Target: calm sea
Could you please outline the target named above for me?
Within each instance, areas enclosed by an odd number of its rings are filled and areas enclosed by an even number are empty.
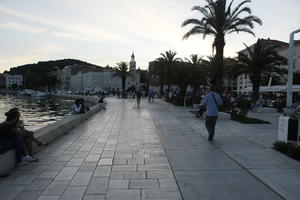
[[[67,117],[67,116],[71,115],[71,106],[74,100],[51,96],[47,97],[27,97],[20,95],[0,95],[0,120],[1,122],[5,120],[5,112],[12,108],[16,107],[20,109],[21,114],[21,118],[24,122],[26,129],[31,130],[36,130],[40,128],[48,125],[62,119]]]

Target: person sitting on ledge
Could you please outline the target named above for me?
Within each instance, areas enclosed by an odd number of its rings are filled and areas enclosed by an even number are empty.
[[[28,152],[25,146],[24,141],[22,136],[17,135],[17,131],[16,124],[17,124],[19,120],[20,114],[18,110],[14,108],[5,113],[6,119],[6,121],[2,122],[0,125],[0,141],[1,153],[5,153],[6,150],[15,149],[16,149],[16,159],[17,163],[20,163],[21,161],[34,162],[38,161],[38,159],[34,158],[28,154]]]
[[[106,109],[106,104],[104,100],[104,96],[102,95],[101,95],[98,102],[99,104],[100,110],[105,109]]]
[[[85,101],[82,97],[81,99],[80,97],[79,102],[81,106],[81,113],[85,113],[85,112],[89,111],[89,107],[85,104]]]
[[[75,101],[73,105],[72,106],[72,113],[75,114],[80,114],[82,110],[82,105],[81,107],[80,100],[79,99],[75,99]]]
[[[27,149],[30,155],[33,155],[32,142],[36,143],[38,147],[39,146],[40,147],[48,145],[48,143],[46,142],[42,142],[38,140],[38,139],[34,137],[34,132],[27,130],[24,128],[24,124],[22,120],[19,120],[16,125],[16,131],[18,136],[22,136],[25,143]]]

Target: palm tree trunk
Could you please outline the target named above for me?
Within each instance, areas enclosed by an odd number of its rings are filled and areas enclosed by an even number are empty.
[[[163,94],[163,90],[164,84],[162,82],[160,85],[160,94],[162,95]]]
[[[253,84],[252,93],[253,93],[252,98],[255,103],[259,98],[259,93],[260,81],[260,77],[255,77],[254,79],[253,77],[252,86]]]
[[[124,77],[123,75],[122,80],[122,95],[124,95],[125,89],[126,80],[126,76]]]
[[[219,35],[221,36],[216,36],[215,40],[216,56],[216,69],[215,73],[214,78],[215,79],[213,85],[216,86],[216,90],[220,95],[223,91],[223,77],[224,59],[224,55],[223,57],[224,52],[224,48],[225,44],[224,35]]]

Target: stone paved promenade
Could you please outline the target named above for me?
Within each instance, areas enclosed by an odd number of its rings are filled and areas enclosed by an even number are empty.
[[[225,119],[218,120],[216,137],[213,145],[207,142],[207,134],[201,119],[194,118],[187,108],[175,107],[159,100],[150,105],[143,100],[140,110],[136,106],[136,102],[132,99],[125,100],[112,98],[108,100],[108,110],[100,112],[71,132],[45,148],[36,156],[41,160],[37,163],[22,164],[12,172],[10,177],[0,180],[0,200],[56,200],[60,199],[65,200],[121,200],[166,199],[175,200],[179,199],[190,200],[256,200],[260,199],[271,200],[284,199],[299,200],[300,194],[300,163],[286,157],[270,149],[272,143],[276,138],[277,124],[265,125],[244,125]]]

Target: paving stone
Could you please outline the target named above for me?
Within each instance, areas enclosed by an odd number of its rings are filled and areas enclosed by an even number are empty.
[[[46,170],[51,171],[59,171],[65,166],[67,162],[55,162],[51,164]]]
[[[152,164],[154,165],[149,164],[147,165],[138,165],[138,166],[137,170],[140,171],[146,171],[161,170],[169,170],[171,169],[169,165],[165,164],[160,164],[162,165],[156,164]]]
[[[150,189],[143,189],[142,192],[142,200],[146,199],[157,200],[162,200],[160,199],[169,200],[182,200],[181,196],[178,190],[168,190]]]
[[[14,184],[29,184],[38,176],[34,175],[22,175],[16,179],[13,183]]]
[[[43,193],[42,196],[49,196],[62,195],[65,190],[68,186],[70,182],[71,181],[55,181],[51,182]]]
[[[83,162],[80,166],[78,170],[80,172],[94,172],[97,165],[97,163],[95,162]]]
[[[110,177],[108,177],[112,180],[120,180],[124,179],[125,173],[126,172],[120,172],[112,171]]]
[[[42,172],[38,178],[45,179],[51,179],[56,177],[56,175],[60,172],[58,171],[45,171],[43,172]]]
[[[137,165],[113,165],[112,170],[113,171],[136,171],[137,167]]]
[[[35,180],[31,183],[32,184],[26,186],[25,189],[26,190],[45,190],[52,180],[53,179],[37,179]]]
[[[124,199],[133,200],[140,200],[140,191],[138,190],[108,190],[107,195],[107,196],[106,200],[126,200]]]
[[[95,171],[93,175],[93,177],[109,177],[111,172],[111,166],[97,166]]]
[[[80,166],[82,163],[84,159],[80,158],[72,158],[66,165],[66,167],[76,166]]]
[[[138,158],[130,158],[129,160],[128,158],[128,163],[129,165],[134,164],[145,164],[145,163],[144,159]]]
[[[149,171],[145,172],[147,173],[147,178],[158,178],[167,179],[174,178],[174,176],[172,172],[173,171],[169,171],[165,170],[167,171]]]
[[[71,186],[67,188],[66,191],[65,191],[60,199],[61,200],[82,200],[82,199],[84,195],[85,189],[86,191],[86,186]]]
[[[83,200],[105,200],[105,195],[84,195],[84,196]]]
[[[24,191],[20,193],[13,199],[16,200],[35,200],[39,197],[42,192],[43,191]]]
[[[106,194],[107,189],[109,180],[108,178],[92,178],[85,193],[86,194]]]
[[[101,154],[101,158],[113,158],[115,154],[115,151],[103,151],[102,156]]]
[[[132,189],[139,189],[148,188],[152,189],[159,188],[159,184],[158,179],[131,179],[129,184],[129,188]]]
[[[113,163],[113,159],[111,158],[101,158],[98,163],[98,165],[112,165]]]
[[[70,185],[75,186],[84,186],[88,185],[93,174],[93,172],[77,172],[74,177]]]
[[[130,180],[111,180],[109,181],[109,185],[108,189],[128,189],[129,181]]]
[[[144,171],[133,171],[131,172],[124,172],[124,179],[145,179],[146,177],[146,172]]]
[[[4,197],[6,198],[2,200],[12,200],[17,196],[18,196],[19,193],[21,193],[25,186],[26,185],[8,185],[6,186],[2,189],[0,198]]]
[[[114,161],[114,165],[118,165],[122,164],[127,165],[128,163],[127,164],[127,159],[125,158],[115,158]]]
[[[63,155],[59,156],[56,160],[57,162],[66,161],[64,162],[71,160],[71,159],[73,155]]]
[[[73,155],[73,158],[86,158],[89,152],[87,151],[79,151]]]
[[[98,162],[100,158],[101,154],[90,154],[86,157],[85,162]]]
[[[147,159],[145,158],[150,158],[150,154],[133,154],[133,158],[142,158]]]
[[[177,183],[176,183],[175,179],[159,179],[160,187],[160,189],[178,189]]]
[[[72,179],[76,173],[78,169],[78,167],[64,167],[56,177],[55,179],[56,181],[59,180],[72,180]]]
[[[125,154],[117,153],[115,157],[118,158],[131,158],[134,156],[131,154]]]
[[[61,196],[41,196],[36,200],[59,200]]]
[[[160,157],[162,158],[153,158],[145,159],[145,164],[169,164],[169,162],[167,158],[166,158]]]

